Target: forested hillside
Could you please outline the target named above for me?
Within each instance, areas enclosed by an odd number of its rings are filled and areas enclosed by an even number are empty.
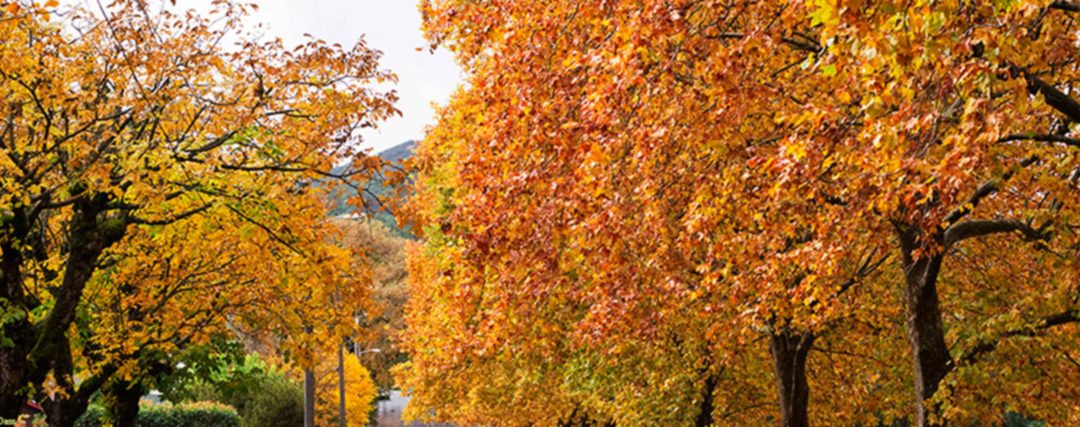
[[[364,186],[359,188],[350,186],[339,185],[332,181],[328,181],[326,185],[331,185],[330,216],[367,215],[386,225],[389,229],[401,236],[409,236],[409,232],[400,228],[397,220],[387,206],[389,202],[398,201],[399,194],[393,194],[391,190],[385,183],[385,174],[395,172],[404,167],[404,162],[413,155],[418,142],[410,140],[379,152],[376,156],[390,163],[370,180],[366,181]],[[346,174],[353,169],[353,164],[346,164],[334,168],[334,173],[341,174]],[[350,204],[350,199],[355,198],[359,193],[363,193],[363,208],[357,208],[355,204]]]

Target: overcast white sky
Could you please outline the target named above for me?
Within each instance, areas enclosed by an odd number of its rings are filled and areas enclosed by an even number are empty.
[[[420,140],[424,135],[425,127],[433,123],[434,115],[432,103],[444,104],[462,80],[461,73],[449,52],[444,49],[431,53],[420,29],[421,19],[416,0],[238,0],[256,3],[260,10],[248,19],[247,28],[255,29],[256,24],[261,23],[266,27],[264,37],[280,37],[287,47],[303,43],[305,33],[332,43],[350,47],[363,36],[370,47],[380,50],[384,55],[380,62],[382,67],[395,72],[399,79],[396,89],[399,97],[397,107],[403,115],[381,123],[379,129],[364,133],[364,148],[371,147],[377,152],[408,140]],[[176,2],[177,8],[203,10],[209,8],[210,0],[180,0]],[[62,3],[81,4],[89,10],[97,10],[96,0],[66,0]]]
[[[400,99],[397,106],[403,115],[382,124],[380,129],[365,134],[365,145],[378,151],[411,139],[423,138],[425,127],[433,122],[432,102],[444,104],[461,80],[460,71],[448,51],[438,50],[433,54],[427,49],[418,52],[415,48],[426,46],[420,27],[421,21],[415,0],[253,0],[261,8],[253,18],[268,25],[267,36],[280,36],[287,46],[300,43],[304,33],[349,47],[363,35],[369,46],[383,51],[382,65],[398,75],[399,81],[396,87]]]

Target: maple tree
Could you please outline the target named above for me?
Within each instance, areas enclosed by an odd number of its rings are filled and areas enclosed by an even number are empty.
[[[739,309],[709,299],[723,293],[714,274],[703,279],[698,265],[714,248],[684,240],[682,219],[697,195],[684,182],[701,174],[699,153],[681,144],[695,129],[670,130],[662,125],[685,119],[701,106],[697,100],[682,98],[648,104],[639,102],[650,83],[664,83],[661,71],[630,87],[612,88],[624,70],[607,70],[602,55],[612,55],[612,64],[656,46],[656,40],[632,40],[646,46],[621,46],[639,30],[640,20],[627,10],[565,9],[575,21],[567,24],[555,11],[546,25],[553,31],[607,26],[617,37],[594,28],[580,39],[537,53],[507,47],[507,57],[493,58],[472,83],[484,106],[451,104],[469,122],[445,121],[446,128],[463,129],[459,149],[458,182],[451,184],[453,201],[428,208],[440,212],[453,207],[441,230],[460,236],[467,252],[464,261],[451,256],[456,276],[442,284],[451,289],[481,287],[485,300],[454,301],[464,307],[480,306],[480,313],[465,311],[475,317],[490,316],[519,355],[536,338],[560,341],[565,349],[545,350],[538,356],[548,363],[560,353],[579,349],[581,340],[600,350],[602,360],[626,366],[621,371],[576,369],[574,360],[552,370],[566,369],[613,382],[611,390],[625,389],[640,380],[642,365],[630,370],[631,348],[658,342],[652,352],[636,352],[635,356],[656,363],[686,357],[688,385],[678,397],[618,401],[639,393],[613,397],[615,403],[594,402],[597,396],[578,397],[602,408],[598,417],[628,423],[657,422],[658,413],[674,413],[683,422],[712,423],[717,390],[731,390],[717,378],[727,367],[710,360],[724,357],[725,344],[745,340],[737,328],[733,334],[720,331]],[[560,329],[524,330],[499,323],[499,317],[525,316],[522,326],[536,327],[536,303],[513,301],[520,291],[561,308],[564,298],[579,304],[578,314],[557,313],[543,320],[561,323]],[[418,351],[467,345],[429,344],[432,336],[481,335],[471,330],[425,333],[423,347],[414,352],[414,365]],[[672,365],[654,366],[656,377],[644,387],[663,386],[667,376],[680,377]],[[448,6],[464,26],[484,20]],[[642,411],[656,404],[687,405],[675,411]],[[436,129],[427,144],[452,144]],[[524,76],[507,75],[504,68],[520,62]],[[503,5],[514,12],[544,14],[527,6]],[[611,45],[580,53],[598,39],[611,40]],[[488,112],[504,120],[477,130],[475,122],[489,123]],[[446,313],[451,307],[424,307],[417,313]],[[693,312],[707,313],[693,322],[678,318]],[[628,15],[625,34],[612,21]],[[596,66],[592,68],[574,60],[591,55]],[[420,397],[433,385],[426,382],[415,387]],[[489,153],[490,141],[498,141],[503,152]],[[443,366],[423,372],[434,376],[451,369]],[[672,342],[698,346],[691,351],[668,343],[666,335]],[[654,12],[667,22],[671,12],[663,8]],[[418,283],[431,282],[430,275],[414,274]],[[455,324],[477,321],[439,319],[435,322]],[[501,343],[495,342],[482,350],[493,354]],[[468,273],[471,264],[491,273]],[[563,417],[573,409],[546,410]],[[485,421],[519,417],[495,414]],[[505,16],[507,10],[491,9],[492,16]],[[533,44],[525,30],[519,43]],[[564,101],[584,98],[585,107]],[[788,354],[776,353],[777,361],[788,361]],[[567,59],[542,62],[555,54]],[[774,336],[778,340],[790,338],[785,331]],[[657,114],[637,123],[638,115]],[[635,63],[625,73],[641,72]],[[441,235],[428,245],[442,245]],[[606,141],[623,132],[628,137]],[[745,292],[756,299],[756,288]]]
[[[100,388],[122,391],[151,385],[154,369],[169,369],[169,355],[224,328],[272,334],[290,358],[310,367],[319,346],[357,334],[354,313],[367,305],[370,270],[349,251],[332,243],[339,231],[325,220],[324,191],[314,184],[327,178],[358,187],[379,167],[381,161],[358,150],[358,131],[394,114],[394,93],[375,91],[372,86],[394,79],[377,65],[379,53],[361,42],[350,49],[313,39],[287,50],[278,39],[260,40],[240,23],[254,6],[221,1],[202,14],[134,0],[98,5],[98,9],[60,8],[56,3],[7,2],[0,16],[0,83],[5,109],[0,140],[0,285],[3,310],[0,355],[0,416],[13,419],[28,397],[43,401],[53,425],[69,425],[85,408],[88,397]],[[347,159],[354,166],[345,173],[331,173],[333,166]]]
[[[971,362],[970,354],[955,351],[964,346],[957,327],[945,328],[938,283],[945,259],[965,251],[955,249],[973,239],[994,239],[999,249],[1047,251],[1038,262],[1013,266],[1017,275],[1049,268],[1068,282],[1075,273],[1075,154],[1069,143],[1072,99],[1055,88],[1072,86],[1075,71],[1068,57],[1076,35],[1069,29],[1076,12],[1058,2],[1014,2],[1003,5],[958,5],[946,7],[890,8],[888,4],[845,9],[819,3],[810,12],[830,46],[820,56],[821,74],[836,82],[831,87],[850,88],[851,93],[811,102],[821,110],[807,109],[800,118],[806,136],[824,124],[841,123],[852,117],[850,143],[840,146],[821,137],[788,141],[808,151],[848,160],[862,174],[834,175],[844,190],[835,194],[838,203],[859,203],[894,229],[893,244],[904,268],[907,332],[913,354],[919,425],[992,417],[998,406],[983,407],[981,413],[949,411],[948,393],[937,393],[950,372]],[[989,315],[980,320],[987,326],[1012,317],[1011,329],[982,333],[973,346],[983,352],[1016,335],[1043,335],[1042,331],[1065,325],[1066,335],[1076,317],[1076,290],[1034,283],[1024,283],[1005,296],[1007,310],[994,306],[995,299],[977,301]],[[1030,246],[1007,244],[1007,237],[994,234],[1012,234],[1037,243]],[[1053,302],[1031,300],[1031,292],[1054,294]],[[966,271],[977,259],[951,264],[952,268]],[[942,283],[960,287],[968,275],[954,273],[955,281]],[[1065,420],[1076,416],[1065,412],[1048,418]],[[1067,350],[1055,356],[1059,363],[1067,363]],[[1030,401],[1014,395],[1017,406]],[[1047,380],[1068,382],[1068,375]],[[895,29],[884,38],[880,28]],[[1020,309],[1028,316],[1008,315]],[[851,106],[861,108],[853,116]],[[1058,334],[1050,332],[1048,343]]]
[[[524,419],[566,422],[577,417],[618,424],[717,422],[730,381],[754,391],[752,377],[773,370],[782,425],[805,425],[837,413],[854,423],[908,415],[913,394],[919,425],[995,419],[1010,408],[1066,423],[1077,417],[1071,386],[1038,394],[995,388],[978,399],[965,396],[981,381],[1045,388],[1074,378],[1077,308],[1076,159],[1075,34],[1076,5],[1045,1],[945,5],[928,2],[744,2],[696,1],[602,2],[471,2],[447,0],[421,4],[430,38],[455,52],[470,78],[420,147],[418,190],[412,202],[427,242],[410,255],[410,364],[401,370],[422,411],[464,422],[512,424]],[[687,377],[695,393],[624,402],[610,390],[669,386]],[[770,341],[771,368],[746,355],[762,333]],[[809,384],[830,393],[854,391],[855,400],[821,399],[810,409]],[[1038,352],[1040,363],[1018,364],[1020,348]],[[712,403],[664,412],[660,407],[708,401]],[[752,421],[773,415],[761,410],[739,414]],[[890,368],[910,356],[912,371]],[[991,261],[1002,251],[1012,254],[1009,262]],[[581,369],[599,363],[626,369]],[[828,370],[807,362],[815,353]],[[906,334],[911,356],[896,340]],[[1012,275],[1029,279],[1005,285]],[[543,389],[545,402],[530,398]],[[1010,373],[991,381],[990,372]]]

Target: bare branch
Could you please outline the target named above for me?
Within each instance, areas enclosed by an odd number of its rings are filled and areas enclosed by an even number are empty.
[[[1067,116],[1071,120],[1075,122],[1080,122],[1080,103],[1058,89],[1052,85],[1045,82],[1033,74],[1023,71],[1028,84],[1028,91],[1033,94],[1042,94],[1047,104]]]
[[[994,234],[1020,232],[1029,240],[1046,240],[1049,236],[1046,230],[1046,226],[1036,229],[1026,223],[1013,219],[995,219],[993,220],[969,220],[956,223],[950,226],[944,233],[944,246],[947,248],[963,240]]]
[[[996,337],[979,343],[961,357],[959,359],[961,365],[969,365],[975,362],[978,357],[987,353],[991,352],[1005,339],[1018,336],[1025,336],[1029,337],[1036,336],[1053,327],[1071,323],[1080,322],[1080,312],[1074,309],[1065,311],[1041,318],[1035,324],[1003,332]]]
[[[1024,141],[1026,140],[1042,142],[1059,143],[1075,147],[1080,148],[1080,139],[1065,137],[1066,136],[1047,134],[1011,134],[998,140],[998,142]]]
[[[1061,10],[1069,12],[1080,12],[1080,3],[1073,2],[1062,0],[1055,0],[1047,7],[1050,9],[1054,9]]]

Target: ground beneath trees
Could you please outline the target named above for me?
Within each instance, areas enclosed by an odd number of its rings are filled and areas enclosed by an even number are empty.
[[[410,398],[402,395],[397,390],[391,392],[389,400],[378,400],[378,415],[376,421],[376,427],[405,427],[406,425],[402,420],[401,416]],[[419,423],[415,422],[407,425],[409,427],[451,427],[452,424],[439,423],[431,424]]]

